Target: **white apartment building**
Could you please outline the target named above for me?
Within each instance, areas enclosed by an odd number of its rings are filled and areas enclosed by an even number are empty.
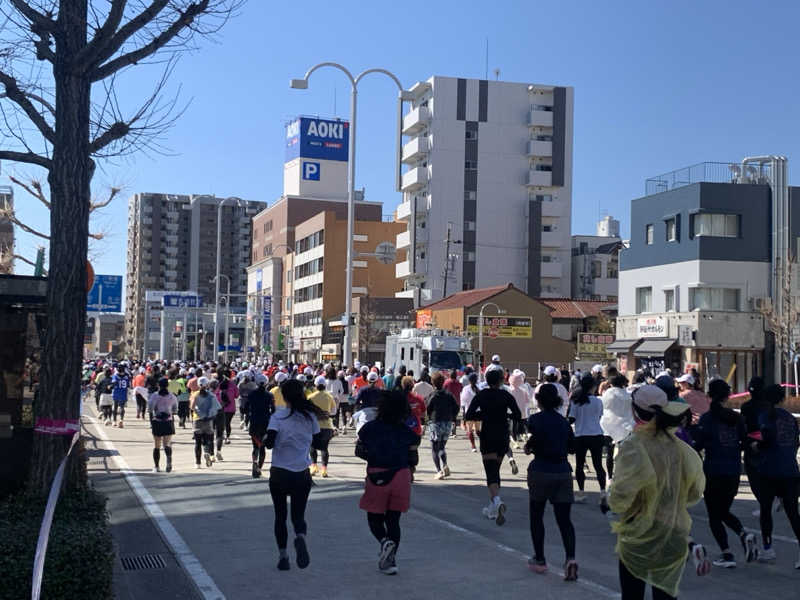
[[[407,169],[402,177],[403,200],[395,216],[407,224],[407,230],[396,237],[398,250],[407,252],[406,260],[396,264],[396,276],[404,281],[404,289],[398,296],[414,298],[417,305],[425,305],[455,291],[512,283],[532,296],[561,297],[570,295],[573,108],[573,89],[568,87],[434,76],[411,87],[414,98],[403,122],[404,145],[401,158]],[[448,228],[451,240],[447,255]]]
[[[619,233],[619,222],[608,215],[597,223],[597,235],[572,235],[571,275],[572,279],[571,298],[580,299],[616,301],[619,294],[619,253],[623,246]]]

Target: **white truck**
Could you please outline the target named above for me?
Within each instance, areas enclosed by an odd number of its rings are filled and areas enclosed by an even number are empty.
[[[403,329],[400,334],[387,336],[386,345],[385,366],[396,371],[403,364],[407,370],[412,370],[417,377],[426,366],[430,373],[441,370],[449,372],[453,369],[462,370],[468,364],[473,363],[473,354],[469,337],[449,334],[443,330],[433,329]]]

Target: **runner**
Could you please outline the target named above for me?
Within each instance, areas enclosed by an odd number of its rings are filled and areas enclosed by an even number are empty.
[[[98,404],[104,418],[104,425],[108,426],[112,424],[112,408],[114,404],[113,395],[112,371],[111,367],[106,367],[101,375],[103,376],[99,383],[96,384],[96,395],[99,397]]]
[[[431,379],[427,368],[423,368],[419,378],[413,389],[414,393],[423,398],[426,404],[427,405],[435,392],[435,389],[431,382]]]
[[[124,428],[124,423],[125,409],[128,398],[128,393],[130,386],[130,376],[126,373],[123,364],[117,365],[117,372],[111,377],[113,404],[113,427]],[[119,421],[117,421],[117,416],[119,412]]]
[[[468,376],[468,384],[462,388],[462,392],[460,396],[460,404],[462,412],[463,427],[467,433],[468,439],[470,443],[472,453],[477,452],[475,441],[475,436],[480,434],[480,420],[470,421],[465,418],[472,401],[479,391],[478,386],[478,374],[472,371]]]
[[[796,419],[779,405],[785,400],[784,390],[778,385],[773,384],[766,388],[764,394],[766,402],[770,408],[759,416],[761,439],[755,442],[759,457],[758,467],[760,478],[760,521],[763,549],[759,554],[759,562],[775,562],[776,554],[772,546],[773,521],[771,508],[775,498],[782,500],[783,508],[800,545],[800,516],[798,512],[798,487],[800,483],[800,473],[797,462],[797,455],[800,444],[800,433]],[[800,556],[794,565],[795,569],[800,569]]]
[[[525,434],[525,423],[529,415],[531,399],[530,392],[530,388],[526,382],[526,377],[524,372],[516,368],[509,377],[509,390],[516,402],[522,416],[520,421],[512,423],[512,427],[510,431],[510,439],[513,449],[519,449],[519,442]]]
[[[439,371],[434,374],[432,381],[436,391],[431,398],[427,408],[427,415],[430,421],[429,436],[431,443],[433,461],[436,468],[435,479],[439,480],[450,476],[450,469],[447,462],[445,447],[450,435],[459,410],[459,404],[450,392],[443,390],[445,379],[443,372]]]
[[[144,419],[147,409],[149,394],[145,395],[142,394],[142,388],[145,388],[147,380],[144,368],[140,367],[138,370],[137,374],[133,379],[131,383],[137,405],[137,413],[136,418]]]
[[[340,426],[342,435],[346,435],[347,431],[347,427],[353,413],[354,402],[355,402],[350,390],[349,384],[342,369],[337,372],[337,377],[342,386],[343,392],[342,400],[339,405],[340,411]]]
[[[222,462],[224,460],[221,449],[224,442],[225,426],[225,414],[222,408],[228,397],[223,398],[223,394],[220,387],[219,370],[210,381],[209,388],[219,403],[221,408],[216,414],[213,423],[216,451],[216,460]]]
[[[312,463],[309,470],[312,476],[319,472],[323,478],[328,478],[329,453],[328,448],[330,441],[333,437],[334,430],[331,416],[337,412],[336,403],[333,397],[326,389],[328,380],[325,376],[319,375],[315,381],[316,391],[309,396],[309,400],[318,408],[321,415],[318,419],[320,432],[311,448],[310,453]],[[322,464],[318,471],[317,464],[318,450],[321,454]]]
[[[367,461],[367,473],[364,492],[358,506],[366,511],[370,531],[381,545],[378,566],[381,573],[394,576],[398,571],[396,564],[396,555],[401,538],[400,521],[401,514],[408,511],[410,504],[412,473],[409,467],[415,466],[417,453],[413,452],[420,443],[420,438],[404,424],[409,412],[408,403],[402,394],[383,391],[379,399],[377,418],[364,425],[358,433],[359,440],[356,447],[356,455]]]
[[[664,391],[653,385],[643,385],[633,392],[633,408],[637,424],[635,431],[620,445],[616,463],[616,476],[608,499],[610,507],[620,518],[611,527],[618,537],[619,572],[622,596],[626,600],[644,600],[646,584],[653,586],[653,600],[668,600],[676,598],[688,551],[692,553],[698,575],[707,573],[708,566],[704,548],[690,540],[691,519],[687,509],[700,500],[705,484],[701,459],[689,445],[677,442],[675,431],[689,409],[685,403],[669,402]]]
[[[536,408],[535,396],[540,389],[541,385],[548,383],[553,384],[556,388],[562,401],[557,410],[566,418],[569,408],[569,393],[566,387],[559,382],[559,372],[555,366],[550,365],[544,368],[544,382],[538,385],[534,390],[534,411]]]
[[[287,405],[282,394],[282,386],[284,382],[288,380],[288,374],[280,370],[275,376],[274,385],[269,391],[273,395],[274,399],[275,409],[277,410],[282,408],[286,408]],[[240,391],[241,393],[241,386]]]
[[[691,406],[692,416],[692,423],[696,424],[699,420],[701,416],[709,411],[711,402],[710,398],[701,390],[696,387],[697,382],[693,375],[687,373],[676,379],[680,389],[680,397]]]
[[[163,447],[166,458],[166,472],[172,472],[172,454],[171,439],[175,432],[173,416],[177,412],[178,406],[177,398],[168,389],[169,381],[166,377],[158,381],[159,390],[149,397],[147,404],[151,417],[151,428],[154,441],[153,457],[154,465],[153,472],[158,473],[160,469],[160,448]]]
[[[575,501],[581,503],[586,501],[586,496],[584,492],[586,476],[584,468],[587,452],[591,453],[591,458],[601,492],[599,503],[604,510],[607,504],[606,485],[606,473],[603,467],[602,455],[604,443],[604,435],[600,422],[603,412],[603,403],[594,393],[597,386],[597,378],[587,374],[581,378],[580,385],[573,393],[570,399],[569,417],[574,418],[575,440],[575,477],[580,491],[575,497]]]
[[[194,432],[196,469],[201,469],[201,449],[207,467],[211,467],[214,461],[213,451],[214,439],[214,420],[221,407],[215,395],[209,391],[210,382],[207,377],[201,377],[197,379],[198,393],[192,397],[190,409],[195,413],[194,426]]]
[[[754,439],[760,434],[761,415],[769,410],[764,394],[765,384],[763,378],[756,376],[751,378],[747,388],[751,398],[741,405],[741,414],[745,422],[746,433]],[[744,466],[751,491],[759,504],[761,495],[759,466],[760,457],[757,451],[757,445],[750,442],[744,446]],[[753,511],[753,516],[760,516],[760,507]]]
[[[221,381],[220,386],[224,417],[224,436],[225,444],[230,444],[231,428],[232,420],[236,412],[236,400],[239,395],[238,386],[230,379],[226,378]]]
[[[731,528],[740,539],[744,549],[746,562],[751,562],[757,558],[755,535],[746,533],[740,521],[730,510],[738,491],[741,471],[741,455],[746,436],[744,421],[738,413],[723,406],[730,395],[730,387],[723,379],[715,379],[709,383],[710,410],[701,416],[697,425],[692,431],[695,449],[699,451],[705,450],[703,465],[706,482],[704,497],[712,533],[721,550],[721,556],[712,562],[715,567],[736,568],[736,561],[729,547],[725,525]]]
[[[500,471],[503,455],[509,452],[508,421],[510,411],[512,419],[520,419],[521,415],[514,399],[502,386],[504,373],[499,369],[492,369],[486,373],[487,388],[480,390],[471,403],[465,418],[469,420],[481,420],[480,446],[490,500],[489,505],[482,510],[485,517],[495,520],[497,525],[503,525],[505,521],[506,506],[500,498]]]
[[[266,453],[265,438],[271,417],[275,410],[273,394],[266,390],[267,384],[267,378],[258,372],[255,376],[256,389],[249,393],[247,408],[249,427],[248,432],[251,438],[252,446],[252,475],[253,479],[261,477]]]
[[[269,485],[275,515],[274,530],[279,552],[278,570],[289,570],[290,566],[287,548],[288,530],[286,523],[288,512],[288,502],[291,498],[291,518],[295,534],[296,561],[299,568],[304,569],[311,563],[305,539],[307,528],[305,510],[312,483],[309,467],[309,452],[313,437],[320,433],[317,415],[318,410],[305,396],[302,383],[296,380],[287,380],[281,389],[287,407],[276,411],[269,422],[265,444],[272,452]]]
[[[551,503],[561,535],[566,557],[564,570],[566,581],[575,581],[578,577],[578,567],[575,557],[575,531],[569,516],[574,499],[571,469],[567,455],[574,451],[574,435],[569,423],[557,410],[562,401],[554,384],[545,384],[539,388],[536,399],[542,411],[528,418],[528,430],[531,436],[525,446],[525,453],[535,455],[528,467],[530,530],[535,554],[529,561],[529,567],[534,573],[543,574],[547,572],[547,563],[544,554],[544,543],[545,533],[543,517],[547,501]]]
[[[332,422],[334,428],[334,432],[338,431],[340,422],[340,407],[342,403],[346,403],[347,400],[342,383],[338,377],[335,368],[329,365],[325,373],[326,385],[326,391],[333,397],[335,404],[335,411]]]
[[[604,434],[604,444],[606,452],[606,468],[609,481],[613,478],[615,445],[629,436],[634,428],[634,420],[631,405],[631,396],[627,390],[628,380],[624,375],[618,374],[609,381],[610,385],[602,396],[603,411],[600,424]]]

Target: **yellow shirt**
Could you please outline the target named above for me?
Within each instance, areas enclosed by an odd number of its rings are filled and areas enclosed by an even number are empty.
[[[277,409],[284,408],[288,407],[282,395],[280,386],[275,386],[269,390],[272,395],[273,395],[275,407]]]
[[[323,390],[314,392],[309,396],[309,400],[328,415],[336,412],[336,404],[334,398],[329,392]],[[333,429],[332,420],[331,422],[330,416],[326,417],[319,417],[318,421],[320,429]]]

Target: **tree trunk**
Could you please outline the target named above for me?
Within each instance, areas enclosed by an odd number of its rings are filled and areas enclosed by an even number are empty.
[[[87,76],[71,66],[71,59],[86,45],[87,29],[87,0],[60,0],[59,15],[60,30],[56,35],[56,61],[53,67],[56,99],[55,138],[52,150],[52,166],[48,179],[51,196],[51,214],[46,333],[41,367],[39,396],[35,416],[56,419],[77,419],[80,415],[80,374],[86,314],[87,252],[91,178],[95,169],[89,146],[91,85]],[[46,494],[59,463],[69,447],[70,437],[35,433],[29,487],[37,493]],[[79,446],[73,452],[67,468],[66,486],[79,487],[86,483],[85,463]]]

